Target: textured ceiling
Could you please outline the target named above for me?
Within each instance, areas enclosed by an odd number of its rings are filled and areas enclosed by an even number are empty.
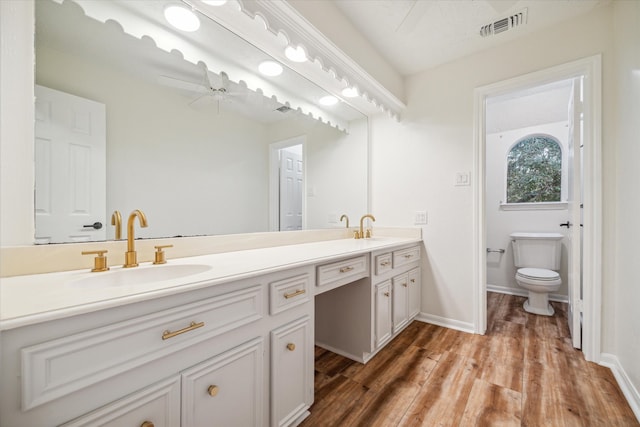
[[[409,75],[515,39],[529,33],[574,18],[610,0],[334,0],[337,7],[368,40],[381,55],[402,75]],[[499,34],[484,38],[479,33],[481,26],[521,11],[526,8],[528,17],[526,24]]]

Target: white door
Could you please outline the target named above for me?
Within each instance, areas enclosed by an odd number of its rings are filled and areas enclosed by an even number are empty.
[[[106,240],[106,112],[105,105],[100,103],[41,86],[36,86],[35,119],[35,242],[39,244]]]
[[[573,346],[581,349],[581,291],[582,271],[581,252],[582,194],[582,154],[582,136],[581,119],[582,115],[581,78],[575,78],[573,82],[573,88],[568,107],[569,130],[568,165],[568,176],[569,180],[568,193],[568,213],[569,217],[568,238],[568,295],[569,303],[568,318],[569,328],[571,332]]]
[[[303,163],[301,154],[289,149],[282,149],[280,152],[280,231],[302,230],[302,208],[303,178]]]

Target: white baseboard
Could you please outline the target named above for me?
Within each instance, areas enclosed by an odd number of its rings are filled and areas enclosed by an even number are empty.
[[[601,353],[600,358],[600,365],[610,368],[615,378],[625,397],[639,422],[640,420],[640,394],[634,385],[621,364],[617,356],[607,353]]]
[[[472,323],[462,322],[461,321],[421,312],[417,316],[415,319],[422,322],[433,324],[444,327],[470,333],[474,333],[474,326]]]
[[[487,284],[487,291],[511,295],[526,297],[528,296],[528,292],[523,289],[516,289],[509,287]],[[568,303],[568,296],[560,294],[549,294],[549,300],[559,302]]]

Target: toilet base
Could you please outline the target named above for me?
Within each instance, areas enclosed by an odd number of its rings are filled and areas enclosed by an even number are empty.
[[[531,304],[529,299],[526,300],[523,305],[523,309],[527,312],[534,314],[548,316],[553,316],[555,312],[552,306],[548,302],[546,295],[544,295],[546,304],[546,309],[544,305],[540,306],[540,305],[536,306],[533,304]]]

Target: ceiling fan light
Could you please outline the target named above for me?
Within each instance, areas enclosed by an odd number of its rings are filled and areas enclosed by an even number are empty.
[[[301,46],[299,46],[295,48],[292,46],[287,46],[285,49],[285,56],[290,60],[294,62],[304,62],[308,59],[304,50]]]
[[[194,12],[184,7],[173,5],[165,8],[164,13],[165,18],[171,25],[180,30],[188,32],[193,32],[199,29],[200,25],[200,21]]]
[[[203,3],[213,6],[221,6],[227,3],[227,0],[202,0]]]
[[[278,63],[274,61],[265,61],[260,63],[258,69],[261,74],[272,77],[279,76],[283,71],[283,66]]]
[[[331,106],[337,104],[338,100],[337,98],[331,95],[327,95],[319,99],[319,103],[325,106]]]
[[[358,95],[358,90],[354,87],[346,87],[348,88],[344,88],[341,92],[343,96],[351,98],[359,96]]]

